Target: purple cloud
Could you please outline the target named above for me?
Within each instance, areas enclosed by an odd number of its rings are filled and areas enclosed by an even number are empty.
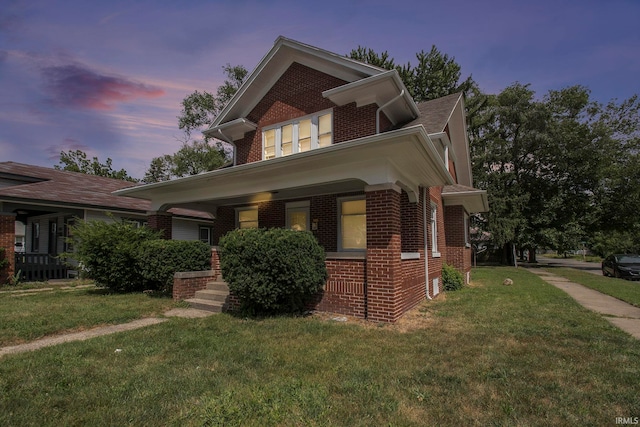
[[[61,144],[47,146],[44,151],[45,151],[49,160],[58,160],[62,151],[71,151],[80,150],[86,153],[93,151],[89,146],[82,144],[78,140],[71,138],[64,138]]]
[[[139,98],[155,98],[165,95],[164,90],[120,77],[101,74],[78,64],[70,64],[58,66],[49,66],[42,69],[42,74],[45,79],[51,102],[55,105],[76,108],[86,108],[94,110],[110,110],[114,108],[116,103],[129,101]]]

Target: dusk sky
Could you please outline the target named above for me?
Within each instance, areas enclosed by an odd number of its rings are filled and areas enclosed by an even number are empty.
[[[280,35],[344,55],[359,45],[389,53],[398,63],[415,62],[415,53],[429,50],[433,44],[461,64],[463,79],[471,74],[485,93],[497,93],[514,82],[530,83],[540,98],[549,90],[580,84],[590,88],[594,99],[604,103],[615,97],[622,100],[640,92],[640,0],[509,1],[505,0],[322,1],[180,1],[0,0],[0,161],[12,161],[51,167],[58,164],[59,152],[78,149],[103,161],[112,157],[114,170],[124,168],[134,177],[142,178],[153,157],[178,151],[182,134],[177,125],[181,99],[195,90],[214,92],[224,79],[222,67],[227,63],[253,69]]]

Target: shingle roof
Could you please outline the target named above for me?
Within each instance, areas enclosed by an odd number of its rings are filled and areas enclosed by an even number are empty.
[[[443,97],[432,100],[419,103],[417,105],[420,112],[420,116],[413,120],[403,125],[402,127],[408,127],[421,124],[423,125],[428,134],[443,132],[452,113],[462,94],[463,93],[455,93]]]
[[[16,185],[0,188],[0,199],[19,201],[42,202],[55,205],[68,205],[78,207],[87,207],[103,209],[113,209],[142,212],[147,212],[151,205],[150,201],[129,197],[112,195],[113,191],[137,185],[136,183],[98,176],[59,170],[39,166],[10,162],[0,162],[0,176],[26,182]],[[181,216],[210,219],[206,213],[182,209],[169,210],[176,215]]]

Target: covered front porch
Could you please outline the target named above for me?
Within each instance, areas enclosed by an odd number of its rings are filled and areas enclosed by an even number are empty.
[[[211,212],[216,217],[212,229],[212,241],[215,246],[220,237],[230,230],[247,226],[268,227],[291,227],[312,232],[325,249],[329,276],[323,294],[318,296],[315,307],[320,310],[342,313],[379,321],[395,321],[405,312],[434,291],[428,287],[427,273],[429,269],[425,221],[430,209],[428,188],[452,183],[452,179],[423,128],[417,127],[376,135],[341,144],[284,157],[232,167],[178,180],[121,190],[116,193],[150,200],[153,210],[150,214],[149,224],[170,220],[163,212],[170,208],[179,207]],[[215,248],[213,270],[217,268]]]

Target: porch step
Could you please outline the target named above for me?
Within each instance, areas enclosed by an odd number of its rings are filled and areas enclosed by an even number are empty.
[[[217,280],[207,283],[206,289],[200,290],[195,292],[194,298],[185,300],[190,304],[191,307],[212,312],[221,312],[228,307],[229,293],[228,285],[220,278]]]

